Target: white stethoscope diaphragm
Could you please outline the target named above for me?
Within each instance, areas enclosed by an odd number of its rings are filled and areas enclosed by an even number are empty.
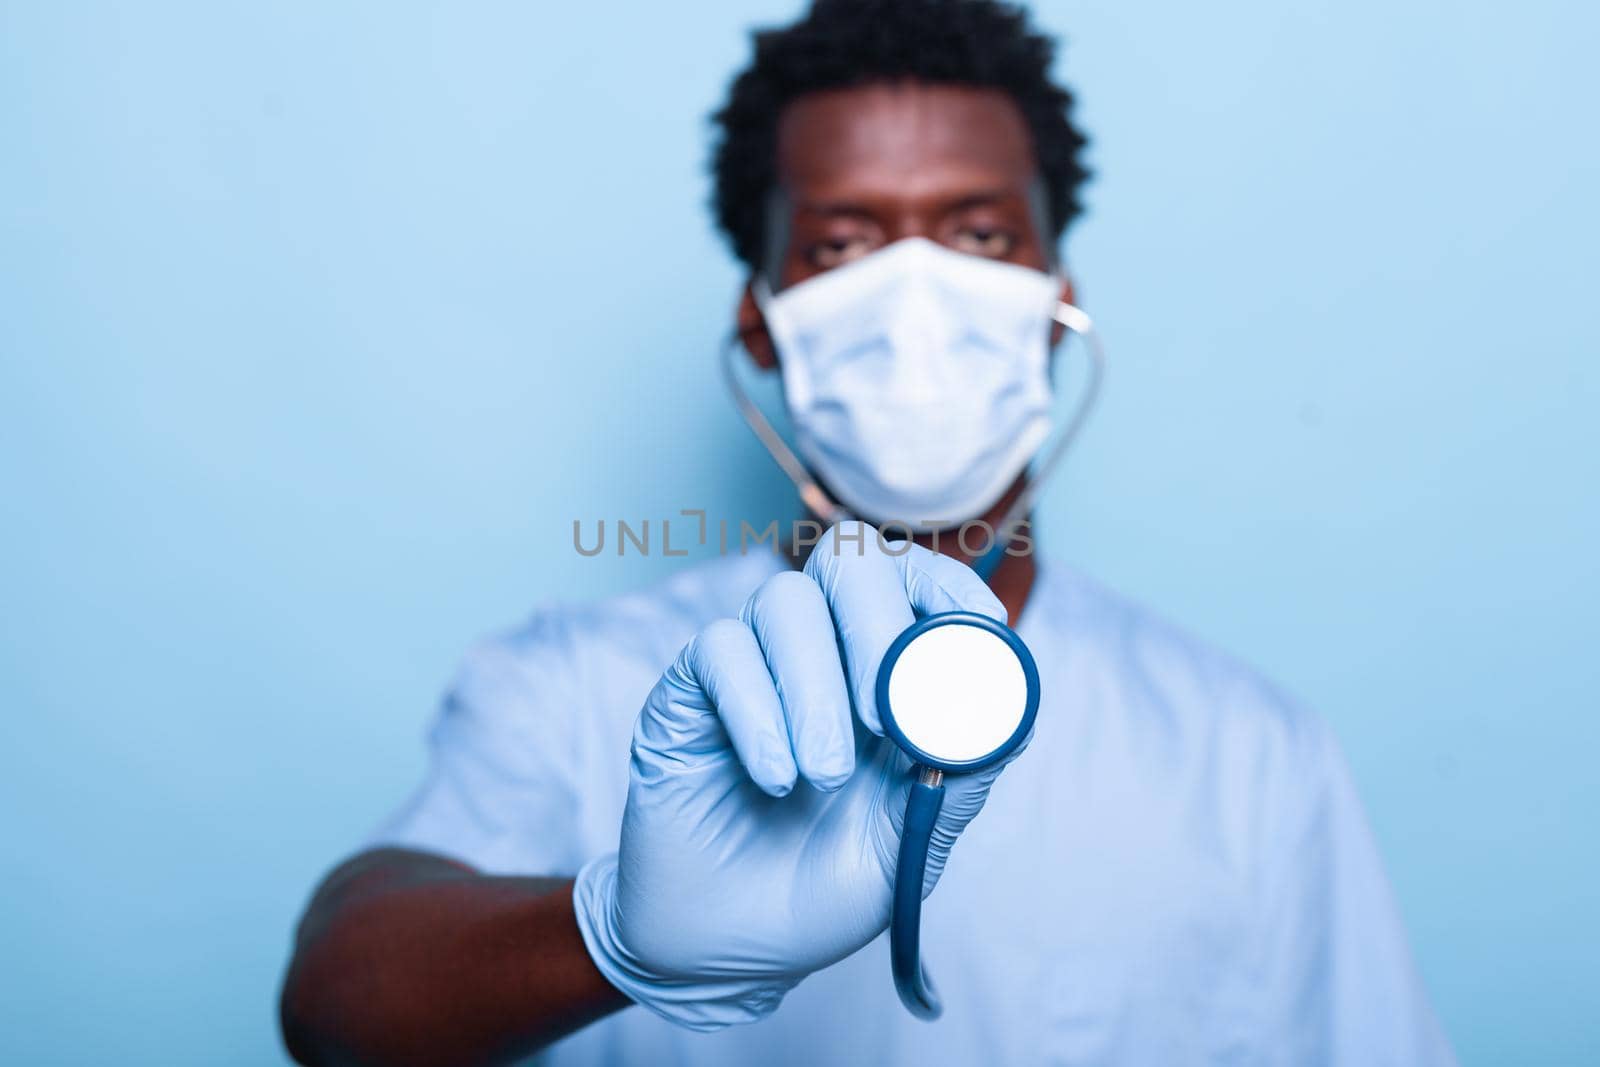
[[[1031,656],[1013,630],[987,617],[962,611],[927,616],[906,630],[890,647],[879,674],[879,709],[891,738],[919,764],[954,773],[976,770],[1008,755],[1025,736],[1037,709],[1038,679]]]

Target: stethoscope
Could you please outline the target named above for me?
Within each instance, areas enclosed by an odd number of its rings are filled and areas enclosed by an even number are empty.
[[[1019,636],[1005,624],[975,613],[951,612],[926,616],[909,626],[890,646],[878,674],[876,696],[886,733],[913,762],[913,782],[903,827],[892,900],[890,938],[892,974],[901,1001],[916,1017],[934,1020],[943,1009],[920,960],[920,917],[929,843],[944,798],[943,775],[972,773],[994,765],[1016,752],[1029,736],[1037,711],[1040,684],[1034,660]],[[1095,403],[1104,371],[1104,351],[1090,317],[1075,305],[1059,302],[1050,317],[1085,342],[1090,371],[1078,401],[1053,445],[1035,463],[1028,482],[996,527],[992,547],[970,565],[986,581],[1003,558],[1017,529],[1027,519],[1038,491],[1079,433]],[[749,426],[795,485],[804,506],[826,523],[853,517],[825,491],[748,394],[738,376],[734,354],[740,338],[735,333],[722,350],[725,381]]]
[[[986,616],[965,612],[946,612],[923,617],[900,634],[888,649],[877,676],[876,699],[886,734],[914,761],[912,785],[902,830],[891,906],[890,950],[893,981],[902,1003],[918,1018],[934,1020],[943,1009],[920,959],[920,923],[924,880],[931,837],[945,797],[944,776],[978,772],[1008,758],[1026,742],[1035,721],[1039,699],[1039,676],[1030,651],[1011,627]]]

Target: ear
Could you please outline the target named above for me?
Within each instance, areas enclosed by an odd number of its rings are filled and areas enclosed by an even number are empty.
[[[1076,306],[1075,287],[1073,281],[1069,276],[1063,275],[1060,292],[1057,298],[1062,302]],[[1052,327],[1050,342],[1052,348],[1059,344],[1066,332],[1066,328],[1058,323],[1054,323]]]
[[[776,351],[750,285],[746,284],[737,307],[736,318],[737,335],[756,365],[763,370],[774,370],[778,364]]]

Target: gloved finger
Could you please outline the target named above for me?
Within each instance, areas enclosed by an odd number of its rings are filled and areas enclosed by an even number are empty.
[[[983,580],[973,569],[957,560],[912,543],[904,554],[897,557],[903,576],[908,597],[919,616],[950,611],[966,611],[984,615],[1002,623],[1008,621],[1006,609]]]
[[[878,669],[890,643],[919,616],[955,610],[976,612],[1004,622],[1007,616],[1003,606],[971,567],[907,541],[886,548],[871,525],[855,522],[837,524],[816,544],[804,570],[818,582],[828,600],[848,669],[849,682],[858,717],[875,735],[884,733],[875,699]]]
[[[740,616],[755,634],[781,701],[791,747],[801,773],[819,790],[832,791],[843,785],[854,771],[855,757],[851,707],[832,619],[821,588],[807,575],[791,571],[770,577],[746,602]]]
[[[717,757],[730,745],[749,777],[765,792],[777,797],[790,793],[797,776],[779,697],[755,636],[747,625],[733,619],[713,621],[689,642],[646,704],[635,733],[635,765],[670,773],[674,768],[695,766]]]
[[[867,523],[851,521],[834,525],[814,547],[803,571],[819,585],[828,603],[839,646],[843,653],[850,694],[857,717],[871,733],[881,736],[884,732],[875,697],[876,675],[888,646],[915,618],[907,592],[907,584],[896,559],[881,547],[876,529]]]

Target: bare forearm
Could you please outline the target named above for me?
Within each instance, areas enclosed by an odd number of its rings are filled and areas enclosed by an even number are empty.
[[[297,1061],[309,1065],[353,1064],[406,1067],[448,1063],[490,1065],[511,1062],[628,1003],[592,965],[572,912],[570,880],[489,877],[440,857],[389,849],[357,857],[330,874],[306,911],[283,992],[281,1008],[285,1041]]]

